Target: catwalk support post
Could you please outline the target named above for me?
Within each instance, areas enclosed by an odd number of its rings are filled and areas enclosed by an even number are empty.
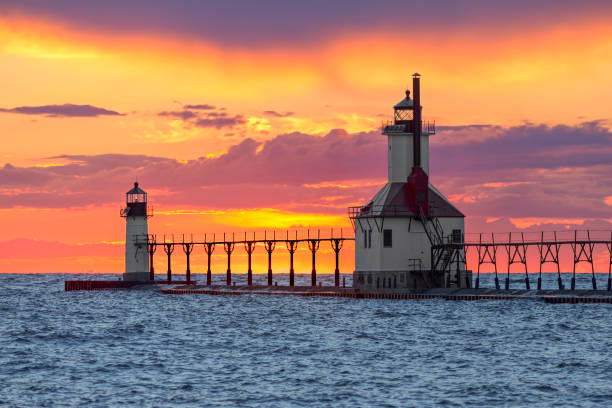
[[[497,247],[495,243],[493,233],[492,235],[492,243],[482,243],[482,234],[480,234],[479,239],[479,243],[477,247],[478,253],[478,272],[476,282],[476,289],[478,289],[479,285],[480,269],[482,264],[490,264],[494,265],[495,279],[495,285],[496,289],[500,289],[497,268],[496,255],[497,251]]]
[[[296,240],[287,240],[286,243],[287,248],[290,254],[290,260],[289,281],[289,286],[293,287],[295,283],[294,278],[294,254],[297,249],[298,245],[298,241]]]
[[[167,282],[170,283],[172,282],[171,260],[171,255],[174,251],[174,243],[165,243],[164,241],[164,250],[167,255]]]
[[[211,258],[212,254],[213,253],[215,248],[215,244],[210,242],[205,242],[204,244],[204,248],[207,255],[207,272],[206,285],[209,286],[212,284]]]
[[[571,245],[574,257],[573,258],[573,271],[571,283],[571,289],[575,290],[576,265],[581,262],[585,262],[590,263],[592,275],[592,284],[593,290],[597,290],[597,285],[595,277],[594,269],[593,254],[595,245],[590,238],[590,231],[586,230],[586,240],[578,240],[578,231],[574,230],[574,241]]]
[[[334,281],[334,285],[338,288],[340,283],[339,260],[339,253],[342,248],[344,240],[340,239],[333,239],[329,242],[331,242],[332,250],[334,251],[335,255],[335,260]]]
[[[544,233],[542,230],[541,234],[541,238],[539,243],[537,243],[540,259],[540,267],[538,281],[538,290],[542,290],[542,268],[543,264],[548,263],[553,263],[557,265],[557,273],[558,289],[561,290],[564,288],[560,272],[559,253],[560,245],[557,240],[556,232],[554,232],[554,242],[544,241]]]
[[[311,286],[315,287],[316,285],[316,253],[319,248],[320,244],[320,242],[319,238],[315,239],[310,239],[310,237],[308,237],[308,247],[312,254],[312,259],[311,282]],[[310,235],[310,233],[308,230],[308,235]],[[319,236],[320,238],[320,233]]]
[[[609,258],[609,269],[608,278],[607,289],[608,291],[612,291],[612,230],[610,236],[610,240],[606,245],[608,250]]]
[[[512,233],[509,233],[509,238],[508,243],[506,247],[507,257],[508,255],[507,275],[505,285],[505,289],[508,290],[510,281],[510,271],[512,263],[519,263],[523,264],[525,272],[525,286],[527,290],[530,290],[530,285],[526,261],[528,247],[525,243],[524,239],[524,235],[521,231],[521,242],[512,242]]]
[[[157,248],[156,241],[156,236],[154,235],[150,235],[149,238],[148,246],[149,256],[149,280],[153,282],[155,280],[154,261],[154,252],[155,254]]]
[[[226,252],[227,256],[227,261],[226,282],[226,286],[230,286],[232,281],[231,274],[231,255],[234,249],[235,245],[234,241],[229,242],[225,240],[225,233],[224,236],[224,251]]]
[[[247,284],[248,286],[252,286],[252,254],[255,249],[255,242],[253,241],[246,241],[246,232],[245,235],[245,241],[244,246],[247,253],[248,261],[247,280]]]
[[[268,263],[267,282],[268,286],[272,286],[273,277],[272,274],[272,253],[274,250],[276,245],[275,234],[274,232],[274,240],[267,240],[267,237],[265,237],[264,247],[267,252],[268,256]]]
[[[184,251],[186,255],[186,283],[189,284],[191,283],[190,256],[193,251],[194,247],[194,246],[193,242],[184,242],[184,235],[182,245]]]

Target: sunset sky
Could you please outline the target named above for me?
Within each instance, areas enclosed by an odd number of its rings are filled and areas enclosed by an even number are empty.
[[[386,138],[380,134],[380,121],[392,119],[392,106],[401,99],[414,71],[422,75],[423,118],[436,121],[438,132],[431,140],[431,180],[466,216],[467,233],[583,229],[612,230],[612,5],[611,1],[517,0],[511,2],[471,1],[210,1],[0,1],[0,227],[0,272],[123,272],[124,221],[118,216],[126,193],[137,178],[156,211],[148,226],[156,234],[213,234],[316,228],[328,235],[331,228],[352,236],[346,207],[364,204],[386,181]],[[283,248],[274,255],[278,272],[288,269],[288,256]],[[342,272],[353,272],[352,248],[348,245],[342,260]],[[298,272],[309,271],[306,247],[298,255]],[[257,272],[264,272],[264,250],[256,250]],[[598,269],[608,271],[606,253],[597,254]],[[203,251],[195,257],[195,272],[203,272]],[[236,251],[236,272],[244,268],[243,251]],[[224,257],[215,257],[215,272],[223,272]],[[329,266],[332,251],[326,247],[321,255]],[[157,258],[156,268],[163,270],[163,259]]]

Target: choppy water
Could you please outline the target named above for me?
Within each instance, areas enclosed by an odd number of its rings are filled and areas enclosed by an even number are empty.
[[[612,406],[612,304],[548,304],[537,301],[502,301],[448,302],[440,299],[415,301],[275,296],[170,296],[150,290],[107,292],[63,292],[63,280],[75,275],[0,275],[0,406],[16,407],[75,406],[288,406],[376,406]],[[579,287],[588,287],[591,277],[580,275]],[[555,284],[554,275],[545,275],[546,281]]]

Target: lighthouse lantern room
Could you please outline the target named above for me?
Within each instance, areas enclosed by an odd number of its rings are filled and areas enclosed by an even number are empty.
[[[463,249],[464,215],[439,192],[429,181],[429,137],[435,133],[435,123],[421,120],[422,108],[420,101],[420,74],[413,74],[413,100],[408,89],[405,98],[394,106],[394,120],[383,125],[383,133],[388,138],[388,183],[364,206],[349,208],[349,215],[355,226],[355,267],[353,283],[355,288],[370,290],[419,289],[454,286],[463,287],[471,285],[471,274],[465,270],[465,254]],[[455,243],[450,249],[441,244]]]
[[[147,220],[149,216],[147,204],[147,193],[139,187],[139,185],[136,181],[133,188],[126,193],[126,206],[121,211],[121,216],[126,219],[125,267],[124,280],[135,281],[144,281],[149,280],[148,236],[148,225]]]

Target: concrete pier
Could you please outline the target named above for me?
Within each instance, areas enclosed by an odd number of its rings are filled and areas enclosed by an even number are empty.
[[[159,280],[152,282],[116,281],[65,281],[65,291],[129,290],[150,288],[171,295],[282,295],[312,297],[340,297],[358,299],[383,299],[406,300],[442,299],[451,301],[496,300],[533,300],[544,301],[548,303],[612,303],[612,292],[604,290],[520,290],[452,288],[442,288],[426,290],[412,290],[392,289],[373,291],[367,291],[351,288],[332,286],[306,286],[248,285],[198,285],[194,282]]]

